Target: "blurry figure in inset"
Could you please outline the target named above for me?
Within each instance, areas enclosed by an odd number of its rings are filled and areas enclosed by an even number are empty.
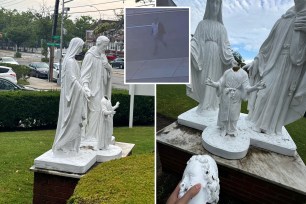
[[[159,22],[158,18],[155,18],[153,23],[152,24],[152,33],[154,40],[154,46],[153,55],[156,55],[157,52],[159,47],[158,43],[163,44],[164,48],[165,46],[166,48],[167,44],[164,40],[163,37],[166,32],[165,31],[163,24],[160,22]]]

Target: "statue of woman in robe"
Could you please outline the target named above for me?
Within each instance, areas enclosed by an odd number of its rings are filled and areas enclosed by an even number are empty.
[[[306,20],[306,0],[295,0],[295,6],[289,9],[276,23],[272,29],[268,37],[262,45],[257,56],[252,63],[245,66],[249,71],[251,84],[255,84],[259,80],[265,81],[267,88],[254,93],[249,101],[248,105],[249,113],[248,118],[253,124],[253,130],[272,135],[276,134],[281,135],[283,126],[292,122],[303,116],[306,110]]]
[[[224,71],[236,65],[236,62],[233,56],[228,39],[226,30],[223,24],[222,17],[222,0],[208,0],[207,3],[204,18],[198,25],[194,35],[191,41],[191,82],[192,91],[199,104],[196,112],[200,114],[205,110],[216,110],[219,105],[219,99],[214,88],[205,85],[205,81],[209,76],[213,81],[217,81],[222,75]]]
[[[80,145],[81,137],[81,129],[83,105],[83,100],[81,100],[84,96],[84,92],[82,87],[80,83],[80,67],[78,63],[75,59],[75,55],[81,52],[84,44],[84,41],[81,39],[76,37],[71,40],[64,59],[62,66],[61,84],[61,89],[58,120],[55,138],[52,149],[55,155],[61,155],[65,154],[72,155],[78,153]]]

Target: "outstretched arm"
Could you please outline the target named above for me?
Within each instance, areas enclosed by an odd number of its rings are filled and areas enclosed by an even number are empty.
[[[249,87],[246,88],[247,93],[254,92],[252,91],[260,90],[266,88],[266,86],[265,82],[263,82],[262,80],[260,81],[253,86]]]
[[[217,82],[212,81],[209,76],[205,82],[205,84],[214,88],[218,88],[219,87],[219,83]]]

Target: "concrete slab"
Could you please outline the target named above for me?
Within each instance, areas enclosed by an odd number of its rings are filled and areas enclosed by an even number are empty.
[[[245,157],[247,153],[250,146],[250,139],[247,134],[246,132],[240,131],[238,129],[238,136],[222,136],[221,133],[220,128],[219,128],[215,125],[213,126],[209,126],[205,128],[202,134],[202,143],[205,149],[214,154],[221,157],[228,159],[241,159]]]
[[[64,173],[73,174],[82,174],[86,173],[88,169],[89,169],[97,162],[104,162],[119,158],[124,157],[130,156],[135,145],[135,144],[119,142],[115,142],[114,145],[110,145],[112,150],[107,152],[107,151],[96,150],[90,141],[86,143],[83,143],[83,147],[80,150],[79,154],[72,157],[55,157],[52,152],[52,150],[50,150],[35,159],[33,169],[53,172],[60,172],[56,174]]]
[[[63,158],[54,156],[52,150],[50,150],[38,157],[34,160],[34,166],[37,168],[53,170],[72,173],[81,174],[85,173],[96,161],[96,153],[91,151],[80,150],[79,154],[75,156],[71,157],[65,157]]]
[[[188,127],[194,128],[198,130],[202,130],[203,131],[206,127],[211,126],[216,126],[217,122],[218,110],[214,111],[205,111],[200,114],[196,112],[197,108],[198,107],[195,107],[185,112],[178,116],[178,123],[184,125]]]
[[[99,162],[106,162],[112,160],[117,159],[122,157],[122,149],[120,147],[113,145],[109,145],[108,149],[102,150],[97,151],[96,157],[96,161]]]
[[[238,130],[238,137],[242,138],[237,139],[237,143],[231,140],[231,142],[224,138],[220,138],[217,129],[217,119],[218,111],[205,111],[200,114],[196,112],[197,107],[196,107],[178,116],[178,123],[198,130],[203,130],[203,143],[204,147],[212,153],[225,158],[230,159],[240,159],[245,156],[250,145],[260,148],[275,152],[281,154],[289,156],[294,156],[296,153],[296,146],[294,142],[284,126],[282,130],[282,135],[269,135],[261,133],[256,132],[252,130],[252,124],[246,120],[247,114],[241,113],[237,126]],[[239,147],[241,143],[241,149],[236,152],[231,152],[231,148]],[[226,145],[223,143],[228,142]],[[222,151],[222,146],[224,148]],[[247,148],[247,144],[249,145]]]

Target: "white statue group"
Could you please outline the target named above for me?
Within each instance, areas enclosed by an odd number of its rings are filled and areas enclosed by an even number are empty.
[[[52,149],[54,155],[73,155],[79,152],[82,136],[82,127],[85,126],[85,136],[84,140],[92,140],[96,142],[96,149],[100,150],[107,149],[111,143],[113,128],[113,117],[115,113],[115,109],[119,107],[119,101],[112,108],[111,101],[112,69],[105,55],[105,51],[109,43],[109,39],[104,36],[99,36],[96,41],[96,46],[92,47],[86,54],[81,67],[75,59],[75,55],[81,52],[84,44],[83,40],[76,37],[71,40],[63,61],[63,66],[61,78],[62,82],[59,109],[59,114],[55,138]]]
[[[295,0],[295,6],[291,8],[277,21],[269,35],[261,47],[253,62],[240,69],[237,64],[230,48],[226,30],[222,21],[222,0],[207,0],[205,15],[203,20],[199,23],[191,42],[192,91],[199,103],[196,113],[200,114],[206,110],[215,110],[219,108],[218,120],[217,124],[221,129],[221,135],[237,136],[237,123],[240,112],[241,100],[248,100],[248,119],[252,124],[252,130],[258,132],[273,135],[281,135],[283,126],[292,122],[298,119],[304,115],[306,108],[306,76],[305,71],[306,61],[306,0]],[[250,81],[247,74],[243,69],[249,71]]]

